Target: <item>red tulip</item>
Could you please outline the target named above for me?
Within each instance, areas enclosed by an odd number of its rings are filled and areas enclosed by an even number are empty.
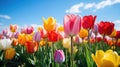
[[[84,16],[83,18],[82,27],[85,29],[90,29],[94,27],[94,23],[96,19],[96,16],[88,15],[90,16]]]
[[[37,42],[33,41],[27,41],[25,44],[26,48],[28,53],[33,53],[37,51],[38,50],[38,46]]]
[[[59,35],[56,31],[51,31],[49,32],[48,33],[48,39],[49,41],[54,42],[58,41],[60,36]]]
[[[80,16],[72,14],[68,14],[70,15],[65,15],[64,20],[64,31],[67,35],[72,36],[78,34],[80,30],[81,26],[81,20]]]
[[[47,37],[47,32],[46,31],[43,27],[39,27],[38,30],[40,32],[41,38],[43,38]]]
[[[103,35],[109,35],[113,32],[114,28],[114,24],[110,22],[106,22],[102,21],[98,24],[98,32]]]
[[[120,31],[116,31],[115,39],[116,38],[120,38]]]

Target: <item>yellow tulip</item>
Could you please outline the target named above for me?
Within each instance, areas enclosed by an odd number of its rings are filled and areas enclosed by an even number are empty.
[[[42,27],[38,27],[37,30],[39,31],[44,29]]]
[[[10,60],[15,56],[16,52],[14,48],[10,48],[6,50],[5,53],[5,58],[6,60]]]
[[[46,42],[43,38],[39,43],[39,44],[41,47],[46,45],[47,44],[47,40]],[[48,42],[48,45],[51,46],[52,44],[52,42]]]
[[[118,67],[120,64],[120,56],[116,53],[118,52],[113,52],[112,50],[108,50],[105,52],[102,50],[97,50],[95,55],[93,54],[92,53],[92,57],[95,62],[97,66],[98,67]]]
[[[85,29],[81,29],[79,33],[79,36],[82,38],[84,38],[88,36],[88,31]]]
[[[73,52],[74,54],[78,51],[77,46],[73,46]],[[69,51],[71,54],[71,48],[70,46]]]
[[[64,30],[63,26],[59,26],[58,29],[59,32],[63,32]]]
[[[47,32],[53,30],[55,30],[56,26],[56,20],[52,17],[48,17],[47,21],[44,17],[43,19],[44,25],[44,27]]]
[[[46,43],[46,41],[45,40],[41,40],[39,43],[40,46],[44,46]]]
[[[115,37],[116,35],[116,29],[114,29],[114,31],[108,36],[112,37]]]
[[[70,48],[71,44],[71,42],[70,38],[64,38],[62,42],[64,48]]]

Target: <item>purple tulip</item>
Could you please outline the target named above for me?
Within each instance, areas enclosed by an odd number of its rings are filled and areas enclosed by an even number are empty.
[[[33,40],[36,40],[34,41],[39,42],[41,38],[40,32],[35,32],[33,36]]]
[[[65,60],[65,58],[63,50],[56,50],[54,54],[54,61],[58,63],[64,62]]]
[[[18,38],[19,32],[15,32],[13,35],[14,38]]]
[[[2,35],[7,36],[8,32],[8,29],[4,29],[2,32]]]
[[[99,34],[98,33],[98,24],[94,24],[94,26],[92,30],[95,35]]]

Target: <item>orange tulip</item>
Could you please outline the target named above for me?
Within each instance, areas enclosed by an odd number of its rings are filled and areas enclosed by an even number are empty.
[[[10,60],[15,56],[16,52],[14,48],[10,48],[6,50],[5,53],[5,58],[6,60]]]
[[[17,25],[10,25],[10,31],[14,33],[14,31],[15,33],[17,29]]]
[[[26,41],[25,45],[28,53],[33,53],[37,51],[38,50],[38,46],[37,42],[33,41]]]
[[[18,43],[24,45],[26,41],[28,41],[32,40],[32,36],[28,34],[19,34],[18,39]]]
[[[114,31],[108,36],[112,37],[115,37],[116,33],[116,29],[112,30]]]
[[[84,29],[81,29],[79,33],[79,36],[82,38],[84,38],[88,36],[88,30]]]
[[[16,46],[18,43],[18,39],[13,39],[13,44],[12,42],[13,46]]]

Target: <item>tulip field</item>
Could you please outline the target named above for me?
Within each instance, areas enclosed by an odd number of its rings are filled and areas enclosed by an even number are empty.
[[[28,26],[23,28],[19,28],[18,25],[14,24],[8,25],[10,26],[6,29],[3,29],[0,33],[0,67],[119,67],[120,65],[120,38],[120,30],[117,30],[116,31],[114,22],[106,21],[107,20],[102,20],[98,22],[96,22],[96,20],[98,16],[88,15],[82,17],[76,14],[68,14],[63,17],[63,25],[57,25],[57,19],[53,18],[55,17],[42,18],[41,20],[43,21],[43,25],[39,26],[35,31],[35,28],[32,26]]]

